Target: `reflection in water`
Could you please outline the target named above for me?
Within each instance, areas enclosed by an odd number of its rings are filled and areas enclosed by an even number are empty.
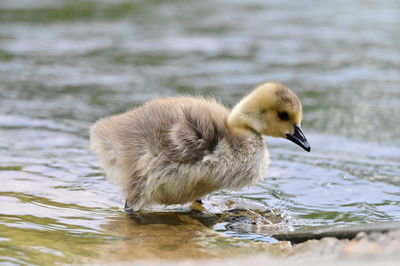
[[[228,257],[236,255],[254,254],[260,252],[272,252],[280,246],[268,245],[262,242],[255,242],[242,239],[231,238],[220,234],[206,227],[197,220],[188,215],[182,214],[165,214],[164,221],[168,220],[167,224],[160,222],[145,224],[138,224],[135,219],[124,217],[117,217],[104,226],[105,232],[110,232],[120,239],[109,245],[104,247],[101,253],[106,261],[110,260],[115,261],[131,261],[134,259],[152,258],[173,259],[183,259],[192,258],[197,259],[215,257]]]
[[[379,1],[311,1],[294,3],[290,1],[169,1],[58,1],[36,0],[17,1],[3,0],[0,5],[0,222],[0,260],[16,263],[35,263],[40,264],[71,263],[100,258],[104,261],[119,261],[148,257],[170,258],[228,256],[272,249],[267,244],[254,241],[273,242],[268,236],[272,230],[282,231],[308,227],[400,220],[400,137],[400,100],[399,2],[395,0]],[[147,216],[140,224],[126,217],[121,210],[123,204],[118,188],[106,181],[95,158],[88,151],[87,131],[90,124],[101,117],[120,112],[154,97],[181,94],[213,95],[229,104],[233,104],[252,87],[266,79],[278,80],[296,91],[304,103],[304,127],[314,151],[307,155],[286,141],[266,138],[273,158],[265,180],[256,186],[237,192],[220,191],[208,199],[211,213],[227,199],[237,202],[246,199],[254,205],[277,209],[277,226],[259,226],[241,214],[212,226],[206,227],[180,209],[160,216]],[[229,238],[220,233],[241,238]]]

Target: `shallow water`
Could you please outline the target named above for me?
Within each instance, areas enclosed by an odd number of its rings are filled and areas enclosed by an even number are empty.
[[[106,181],[95,158],[88,150],[88,126],[99,118],[126,110],[154,97],[182,94],[214,95],[230,106],[255,85],[265,80],[279,80],[297,92],[304,103],[303,127],[313,150],[309,155],[288,141],[266,138],[273,160],[264,180],[254,187],[238,192],[217,192],[209,201],[247,199],[255,203],[278,209],[285,217],[281,230],[295,230],[299,228],[400,220],[400,70],[400,5],[398,1],[306,1],[299,3],[288,1],[171,1],[92,1],[2,0],[0,4],[0,179],[0,261],[19,263],[79,262],[91,259],[114,260],[155,257],[169,258],[229,256],[243,252],[268,250],[265,244],[248,240],[272,241],[263,228],[228,227],[224,224],[215,225],[213,232],[185,214],[169,214],[173,222],[150,222],[139,225],[125,216],[121,209],[122,203],[118,188]],[[236,239],[219,235],[216,231],[240,238]]]

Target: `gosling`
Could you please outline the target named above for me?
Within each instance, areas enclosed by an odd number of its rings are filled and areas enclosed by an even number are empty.
[[[243,99],[230,111],[216,100],[197,97],[178,97],[152,100],[128,112],[103,119],[95,123],[90,129],[91,149],[98,157],[107,177],[119,183],[126,198],[125,208],[132,211],[138,211],[156,204],[169,205],[193,202],[214,191],[221,189],[236,190],[254,184],[262,178],[269,163],[269,154],[262,135],[285,138],[295,143],[309,152],[310,146],[300,127],[302,116],[302,106],[298,97],[290,90],[277,82],[268,82],[257,87]]]

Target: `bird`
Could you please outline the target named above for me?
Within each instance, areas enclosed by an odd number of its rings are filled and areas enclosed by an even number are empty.
[[[214,98],[181,96],[151,100],[127,112],[104,118],[94,123],[90,129],[90,148],[96,154],[107,177],[121,186],[125,200],[125,210],[140,211],[155,205],[170,205],[190,203],[200,199],[206,195],[221,189],[236,190],[255,184],[263,178],[270,162],[269,155],[264,136],[270,136],[288,139],[310,153],[311,148],[301,128],[302,112],[302,104],[295,93],[278,82],[266,82],[257,86],[243,98],[230,110]]]

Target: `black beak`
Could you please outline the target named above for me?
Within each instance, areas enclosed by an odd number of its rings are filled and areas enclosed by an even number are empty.
[[[295,125],[294,126],[294,133],[292,134],[286,134],[287,139],[295,143],[301,147],[308,152],[310,152],[311,149],[309,144],[303,132],[299,126]]]

